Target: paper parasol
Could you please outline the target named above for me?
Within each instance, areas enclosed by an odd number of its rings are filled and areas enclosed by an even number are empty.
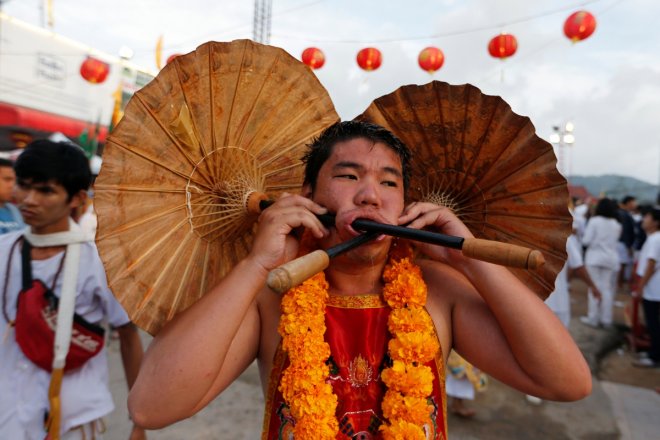
[[[421,86],[408,85],[377,99],[356,119],[373,122],[389,129],[413,150],[413,172],[409,195],[411,200],[427,200],[450,207],[469,228],[476,237],[519,245],[540,250],[547,261],[537,270],[509,269],[544,300],[554,288],[554,282],[566,259],[565,242],[571,230],[572,219],[567,207],[569,197],[565,178],[556,170],[556,159],[551,145],[537,136],[529,118],[515,114],[501,97],[484,95],[479,89],[471,85],[452,86],[442,82],[436,81]]]
[[[249,213],[245,207],[247,195],[252,191],[262,192],[273,198],[283,191],[295,191],[301,187],[303,169],[300,160],[306,143],[338,119],[328,94],[310,69],[281,49],[242,40],[229,43],[207,43],[168,64],[153,81],[133,96],[122,119],[109,138],[104,151],[102,168],[95,185],[95,207],[98,217],[97,245],[105,268],[110,288],[136,324],[154,335],[167,320],[196,301],[221,279],[250,249],[256,213]]]

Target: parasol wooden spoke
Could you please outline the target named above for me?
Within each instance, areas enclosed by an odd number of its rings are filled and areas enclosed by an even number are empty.
[[[176,170],[171,169],[166,165],[137,151],[129,146],[123,143],[116,138],[112,139],[113,146],[116,146],[122,149],[130,155],[133,155],[139,158],[149,162],[173,174],[186,180],[190,177]],[[202,187],[209,188],[203,184],[199,182],[194,182],[198,185]]]
[[[139,94],[136,96],[136,100],[141,106],[152,118],[158,125],[163,132],[169,137],[173,144],[177,149],[180,155],[189,162],[190,165],[195,165],[195,161],[182,146],[178,141],[176,137],[167,129],[158,116],[144,101]]]
[[[185,204],[177,206],[161,211],[153,212],[151,215],[143,217],[137,220],[123,224],[110,231],[105,230],[103,233],[99,233],[96,240],[103,240],[111,238],[117,235],[124,234],[132,229],[142,227],[149,224],[155,220],[179,211],[183,211],[186,209],[186,205]]]
[[[94,187],[95,191],[110,191],[125,192],[148,193],[162,193],[181,194],[185,194],[185,190],[183,189],[152,188],[132,186],[120,185],[109,185],[97,184],[95,183]]]

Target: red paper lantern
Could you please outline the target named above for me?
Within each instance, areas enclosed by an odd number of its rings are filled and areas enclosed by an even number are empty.
[[[590,13],[586,11],[579,11],[570,15],[566,20],[564,24],[564,34],[573,42],[581,41],[592,35],[596,27],[596,21],[594,16]]]
[[[313,69],[319,69],[324,65],[325,61],[325,56],[323,52],[319,49],[315,47],[310,47],[303,50],[301,58],[303,63]]]
[[[363,49],[358,52],[357,57],[357,62],[360,67],[366,71],[370,71],[378,69],[382,63],[382,54],[378,49],[369,47]]]
[[[498,58],[503,59],[507,58],[511,56],[516,53],[517,47],[517,41],[515,37],[510,34],[503,33],[491,39],[488,46],[488,50],[491,56]]]
[[[176,54],[171,54],[168,58],[167,57],[166,64],[168,64],[173,61],[176,57],[180,56],[182,54],[174,53]]]
[[[420,52],[418,58],[418,63],[421,68],[426,71],[432,74],[441,68],[444,62],[444,55],[442,51],[438,48],[430,46],[432,47],[427,47]]]
[[[87,81],[94,84],[98,84],[103,83],[106,79],[109,73],[110,69],[110,65],[98,59],[88,56],[82,64],[81,63],[80,72],[81,76]]]

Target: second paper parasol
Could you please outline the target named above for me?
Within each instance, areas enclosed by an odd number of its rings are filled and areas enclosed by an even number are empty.
[[[413,201],[425,200],[449,207],[466,225],[476,237],[541,250],[546,262],[536,270],[509,269],[544,300],[552,291],[555,279],[566,259],[565,243],[571,230],[572,218],[568,210],[568,184],[556,167],[556,158],[551,145],[537,136],[530,118],[517,115],[501,97],[483,94],[479,89],[469,84],[457,86],[437,81],[420,86],[408,85],[377,99],[356,119],[372,122],[388,128],[412,150],[414,156],[409,198]]]

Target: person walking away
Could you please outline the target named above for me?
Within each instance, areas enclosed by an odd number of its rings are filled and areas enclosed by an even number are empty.
[[[545,301],[546,305],[554,312],[567,329],[569,326],[571,314],[569,288],[569,280],[571,275],[575,275],[584,281],[597,301],[601,301],[602,295],[599,289],[590,276],[584,264],[581,245],[577,237],[574,223],[573,233],[568,237],[566,245],[567,259],[555,282],[555,288]]]
[[[633,215],[637,207],[637,202],[635,196],[627,195],[622,200],[619,209],[619,217],[622,229],[617,248],[619,254],[620,268],[617,281],[617,287],[622,287],[625,283],[629,282],[632,274],[632,269],[634,261],[634,245],[636,241],[636,234],[635,221]]]
[[[16,179],[12,161],[0,157],[0,234],[4,234],[16,230],[23,229],[25,226],[19,211],[14,204],[11,203]]]
[[[660,273],[658,269],[660,269],[660,208],[656,207],[647,212],[643,217],[642,226],[648,236],[641,250],[637,270],[637,274],[640,278],[637,288],[632,294],[636,296],[641,294],[646,326],[651,342],[648,357],[643,357],[632,362],[634,366],[660,368]]]
[[[95,246],[70,218],[71,211],[83,203],[90,180],[90,172],[86,157],[77,145],[43,140],[30,143],[16,161],[17,187],[17,204],[29,228],[0,236],[0,278],[3,284],[0,324],[0,422],[0,439],[27,440],[59,439],[64,440],[101,439],[104,427],[102,418],[113,410],[112,397],[108,385],[108,366],[101,323],[106,322],[119,331],[122,359],[129,388],[137,376],[142,356],[142,346],[136,329],[107,286],[104,270]],[[130,440],[145,439],[143,429],[133,427]],[[59,338],[67,333],[67,313],[73,324],[68,324],[69,338]],[[73,307],[60,306],[69,302]]]
[[[592,327],[611,326],[613,319],[613,304],[615,293],[616,277],[620,268],[617,245],[622,229],[618,219],[618,205],[613,199],[603,198],[597,204],[594,215],[588,221],[583,239],[583,245],[587,246],[585,257],[585,262],[589,275],[601,292],[601,300],[599,301],[593,291],[589,288],[588,315],[580,318],[580,322]]]
[[[584,281],[597,301],[602,301],[602,295],[598,287],[591,278],[584,264],[582,253],[582,248],[576,233],[576,222],[574,221],[572,234],[568,237],[566,245],[567,259],[555,282],[555,288],[545,301],[546,304],[564,325],[568,330],[570,322],[571,312],[569,288],[569,280],[575,275]],[[528,394],[525,399],[534,405],[538,405],[542,403],[542,399]]]

